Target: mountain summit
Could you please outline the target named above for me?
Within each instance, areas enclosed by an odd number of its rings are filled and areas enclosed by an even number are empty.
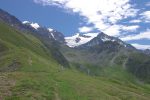
[[[100,33],[91,33],[81,34],[77,33],[76,35],[69,37],[65,37],[66,45],[68,45],[70,47],[90,47],[98,45],[100,46],[105,43],[108,42],[112,43],[116,43],[121,46],[128,48],[135,48],[129,44],[126,43],[119,39],[115,37],[109,36],[105,34],[102,32]],[[113,44],[112,45],[113,47]]]
[[[131,48],[133,49],[134,47],[129,44],[126,43],[119,39],[115,37],[109,36],[105,34],[102,32],[100,33],[95,37],[88,42],[80,46],[83,47],[90,47],[97,46],[102,47],[102,45],[105,45],[105,47],[107,43],[107,46],[109,42],[110,45],[108,49],[115,46],[116,45],[120,46],[121,47],[128,48],[132,49]]]
[[[35,31],[39,34],[47,38],[56,40],[57,41],[61,43],[64,43],[65,42],[64,37],[64,35],[62,33],[55,30],[51,28],[48,28],[41,26],[37,23],[35,23],[27,21],[23,21],[22,23],[27,26],[34,28],[34,32]]]

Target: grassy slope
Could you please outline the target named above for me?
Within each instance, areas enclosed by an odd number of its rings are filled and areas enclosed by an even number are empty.
[[[99,77],[89,76],[74,69],[64,69],[52,58],[50,53],[38,39],[29,34],[23,34],[13,29],[2,23],[0,23],[0,81],[0,100],[39,100],[149,100],[150,96],[150,86],[148,85],[133,83],[129,77],[125,72],[118,68],[114,69],[115,68],[109,68],[103,71],[104,73]]]

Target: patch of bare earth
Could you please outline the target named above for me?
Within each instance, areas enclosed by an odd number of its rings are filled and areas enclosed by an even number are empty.
[[[14,85],[15,87],[15,81],[14,80],[9,78],[7,73],[0,73],[0,100],[5,100],[3,99],[9,96],[11,96],[12,92],[11,94],[11,89]]]

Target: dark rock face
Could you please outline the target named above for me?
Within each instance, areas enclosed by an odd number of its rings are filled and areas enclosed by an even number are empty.
[[[129,44],[126,43],[117,38],[109,36],[103,33],[100,33],[99,35],[87,43],[80,46],[78,47],[81,48],[88,48],[96,50],[101,51],[105,50],[116,51],[121,48],[132,49],[136,49],[134,47]]]
[[[145,54],[150,56],[150,49],[147,49],[143,51]]]
[[[80,38],[76,38],[75,42],[76,41],[77,44],[81,39]]]
[[[65,43],[64,35],[62,33],[55,30],[54,30],[50,32],[51,36],[57,41],[61,43]]]
[[[62,33],[55,30],[53,30],[49,31],[49,29],[45,27],[40,26],[38,29],[34,29],[34,33],[36,33],[42,37],[49,39],[55,40],[56,41],[60,43],[65,43],[64,35]],[[24,26],[31,27],[31,24],[30,26],[31,23],[27,23],[23,25],[26,25]]]
[[[89,38],[91,37],[89,36],[87,36],[83,34],[79,34],[80,37]]]

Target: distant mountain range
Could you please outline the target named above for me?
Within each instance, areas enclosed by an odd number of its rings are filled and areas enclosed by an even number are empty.
[[[109,41],[118,43],[121,46],[129,48],[135,48],[129,44],[126,43],[115,37],[109,36],[103,33],[104,32],[98,33],[89,33],[81,34],[77,33],[76,35],[69,37],[64,37],[64,35],[60,32],[58,32],[58,31],[51,28],[46,28],[42,26],[41,26],[37,23],[30,22],[28,21],[23,21],[25,22],[21,22],[26,26],[34,28],[34,31],[38,32],[39,34],[49,38],[49,39],[53,39],[70,47],[79,47],[79,46],[81,47],[86,46],[88,47],[96,45],[102,45],[102,43],[107,42]]]
[[[51,28],[47,28],[42,26],[37,23],[30,22],[28,21],[20,22],[17,18],[2,10],[0,10],[0,21],[2,21],[14,28],[24,32],[30,33],[38,38],[43,42],[46,47],[52,50],[52,52],[51,50],[53,56],[58,62],[64,66],[69,66],[68,62],[69,63],[76,63],[82,66],[81,70],[82,69],[88,70],[86,69],[92,70],[93,68],[91,69],[86,67],[87,64],[95,65],[97,66],[101,66],[100,69],[103,66],[121,66],[139,78],[145,80],[149,80],[150,76],[149,74],[150,68],[149,69],[150,64],[148,63],[150,60],[149,54],[149,50],[143,51],[145,52],[136,49],[136,48],[131,45],[126,43],[119,39],[115,37],[109,36],[103,33],[104,32],[97,33],[93,33],[77,34],[73,36],[69,37],[65,37],[62,33],[56,30]],[[90,71],[92,72],[90,73],[96,73],[94,72]],[[138,59],[143,59],[141,60]]]

